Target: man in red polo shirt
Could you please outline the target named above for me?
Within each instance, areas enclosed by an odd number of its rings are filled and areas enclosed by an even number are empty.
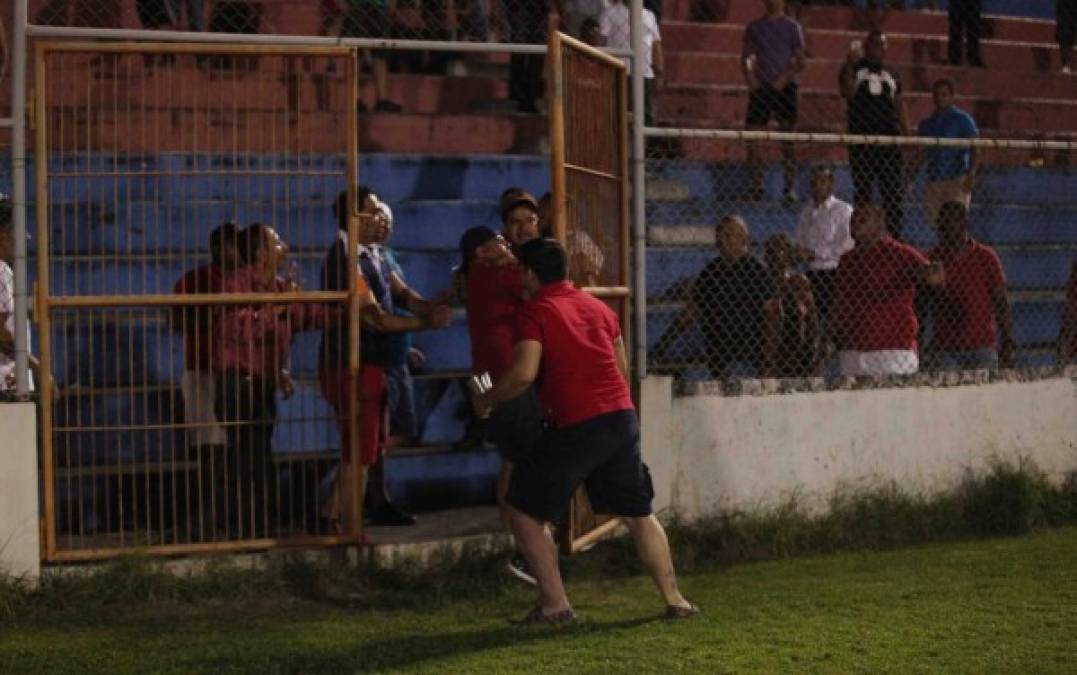
[[[545,525],[561,515],[580,484],[585,484],[595,513],[621,516],[635,538],[640,555],[666,603],[668,618],[684,618],[698,614],[698,609],[679,593],[665,530],[652,513],[653,488],[648,470],[641,460],[638,418],[629,392],[625,351],[616,315],[605,304],[575,288],[567,281],[568,265],[565,250],[555,239],[534,239],[519,248],[524,287],[530,298],[517,314],[519,337],[511,364],[489,392],[474,398],[475,411],[481,416],[520,395],[542,375],[537,392],[549,426],[536,447],[514,467],[507,498],[512,511],[511,524],[516,541],[537,578],[542,602],[523,619],[522,623],[562,623],[575,619],[560,576],[556,547]]]
[[[941,263],[946,273],[946,284],[935,291],[933,307],[934,333],[932,344],[932,366],[942,369],[981,369],[1013,366],[1015,345],[1013,337],[1012,317],[1002,265],[994,249],[974,239],[968,232],[968,209],[962,202],[953,201],[942,204],[938,213],[939,243],[930,256]]]
[[[844,376],[870,376],[917,373],[919,366],[917,346],[918,321],[913,305],[917,289],[922,282],[935,287],[945,282],[945,274],[940,263],[929,261],[917,250],[894,239],[885,229],[882,209],[874,203],[864,202],[857,205],[851,218],[851,232],[857,247],[841,256],[836,275],[835,342],[839,348],[840,373]]]

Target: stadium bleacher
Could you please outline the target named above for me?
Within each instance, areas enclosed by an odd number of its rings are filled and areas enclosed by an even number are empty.
[[[538,195],[548,186],[546,158],[508,152],[537,149],[546,121],[536,116],[483,112],[491,100],[506,97],[504,58],[482,57],[490,76],[392,75],[390,97],[403,104],[406,112],[361,114],[361,180],[376,187],[393,207],[397,223],[393,242],[410,283],[430,295],[447,286],[460,233],[475,224],[497,225],[496,199],[503,187],[520,184]],[[52,250],[70,255],[89,250],[114,254],[109,260],[54,269],[55,291],[70,294],[168,292],[179,275],[196,261],[167,258],[170,251],[199,249],[209,229],[224,220],[303,223],[291,245],[308,287],[316,287],[321,254],[335,235],[330,207],[341,184],[280,178],[236,202],[233,184],[205,176],[164,181],[105,178],[53,186],[52,220],[66,223]],[[930,82],[944,75],[958,82],[958,103],[973,112],[988,137],[1077,138],[1077,78],[1058,75],[1052,22],[1043,18],[1040,3],[988,2],[987,11],[1025,13],[1019,17],[989,16],[984,71],[945,66],[946,13],[901,10],[882,14],[837,7],[805,7],[802,16],[809,40],[809,62],[803,77],[803,130],[842,131],[844,107],[836,91],[836,74],[852,40],[880,22],[891,35],[890,58],[903,75],[914,121],[930,109]],[[998,247],[1010,284],[1022,364],[1043,364],[1061,312],[1061,295],[1077,246],[1077,199],[1073,198],[1074,170],[1044,156],[1040,165],[1028,167],[1027,156],[983,177],[973,208],[973,233]],[[91,368],[98,384],[137,384],[147,389],[135,399],[114,394],[74,393],[95,398],[96,406],[59,406],[58,411],[71,409],[117,421],[178,420],[176,383],[182,361],[179,340],[154,323],[56,326],[57,374],[62,385],[86,380]],[[662,30],[667,52],[667,85],[658,100],[659,121],[665,125],[741,128],[746,98],[737,63],[744,24],[761,13],[756,0],[732,0],[720,21],[696,22],[693,1],[667,2]],[[69,162],[191,171],[229,165],[232,156],[183,153],[190,131],[165,120],[167,104],[152,86],[110,97],[114,84],[100,64],[84,63],[68,74],[86,88],[72,88],[56,103],[72,110],[63,130],[73,139],[82,123],[76,108],[90,100],[103,101],[113,131],[96,139],[108,154],[77,153]],[[796,211],[731,202],[749,181],[739,146],[684,142],[682,159],[654,164],[648,178],[675,186],[664,198],[649,198],[647,214],[650,231],[713,226],[717,198],[747,217],[757,244],[774,232],[792,230]],[[468,366],[467,332],[459,316],[450,330],[416,335],[434,374],[420,383],[420,405],[431,443],[450,443],[463,435],[464,416],[451,377]],[[714,255],[713,247],[698,241],[689,246],[654,245],[647,253],[647,295],[652,302],[647,339],[657,340],[677,309],[686,284]],[[476,453],[404,453],[392,465],[393,490],[406,498],[410,485],[451,484],[487,498],[497,457],[482,450]],[[340,166],[341,120],[319,109],[319,92],[312,86],[296,94],[288,81],[261,80],[252,106],[272,106],[291,90],[299,110],[323,127],[310,146],[308,161],[322,167]],[[298,338],[292,358],[302,385],[295,401],[282,405],[281,417],[313,409],[328,417],[313,380],[317,335]],[[318,4],[301,0],[265,1],[267,30],[297,34],[316,33]],[[121,432],[115,436],[88,438],[82,449],[97,458],[109,452],[136,453],[177,440]],[[193,69],[146,76],[155,86],[208,87],[215,74]],[[215,124],[247,124],[254,154],[262,123],[256,109],[222,114]],[[303,447],[328,450],[338,441],[329,423],[309,431]],[[93,353],[103,346],[138,355],[140,367],[109,363],[114,353]],[[161,261],[124,259],[124,251],[149,248],[165,253]],[[823,157],[845,163],[843,147],[804,153],[802,161]],[[838,195],[851,195],[845,167],[838,171]],[[154,136],[153,153],[146,141],[148,129],[172,128],[170,136]],[[766,179],[776,196],[781,177],[773,170]],[[255,154],[256,161],[269,168],[281,158]],[[290,208],[274,203],[274,195],[287,192]],[[133,13],[124,9],[124,26],[137,27]],[[116,190],[123,189],[124,209],[114,209]],[[364,100],[373,102],[369,82],[363,82]],[[278,437],[282,452],[296,444]],[[338,75],[326,74],[329,92]],[[724,175],[718,191],[715,171]],[[927,248],[929,237],[913,241]]]

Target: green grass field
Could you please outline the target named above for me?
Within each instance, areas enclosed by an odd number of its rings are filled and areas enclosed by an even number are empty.
[[[1077,672],[1077,527],[1042,530],[1026,537],[934,544],[883,552],[851,553],[739,565],[683,577],[682,587],[706,612],[700,620],[669,622],[658,618],[661,608],[647,578],[628,576],[609,578],[585,566],[576,569],[569,587],[581,621],[565,629],[514,627],[505,621],[528,610],[532,597],[526,589],[490,578],[469,590],[436,593],[428,600],[403,593],[401,602],[368,602],[363,596],[333,600],[267,588],[214,600],[169,599],[126,606],[116,601],[97,611],[83,601],[68,607],[40,607],[0,623],[0,672],[348,673],[353,672],[509,673],[522,672],[765,672],[936,671]]]

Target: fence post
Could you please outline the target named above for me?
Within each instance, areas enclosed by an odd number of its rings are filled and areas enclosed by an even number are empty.
[[[643,8],[642,0],[632,0],[631,9],[632,67],[631,71],[632,121],[631,133],[633,170],[632,174],[633,214],[632,242],[634,254],[633,307],[632,312],[635,320],[634,335],[634,371],[640,380],[647,375],[647,315],[645,263],[646,252],[645,175],[646,164],[644,128],[644,81],[642,68],[645,61],[642,14]]]
[[[27,266],[26,171],[26,48],[27,0],[16,0],[13,26],[12,97],[11,109],[12,123],[12,161],[14,245],[14,318],[16,393],[21,400],[28,398],[30,389],[28,352],[30,346],[27,341],[28,307]],[[45,161],[39,156],[38,161]]]

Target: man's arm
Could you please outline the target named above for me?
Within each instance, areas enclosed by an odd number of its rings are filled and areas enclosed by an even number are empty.
[[[780,90],[786,87],[798,73],[802,71],[805,65],[805,51],[802,46],[794,54],[789,66],[774,80],[773,84],[774,88]]]
[[[673,321],[659,339],[652,351],[655,360],[662,360],[665,356],[665,352],[674,341],[689,329],[689,327],[696,321],[697,311],[694,301],[689,299],[682,310],[676,315]]]
[[[750,38],[748,31],[746,30],[742,39],[741,67],[743,79],[750,90],[755,90],[760,86],[755,74],[754,69],[755,63],[757,59],[756,50],[754,43]]]
[[[508,369],[489,391],[484,394],[473,397],[473,408],[478,416],[483,417],[499,405],[520,396],[536,379],[541,362],[542,344],[536,340],[523,340],[514,345],[513,360]]]
[[[855,61],[847,61],[842,67],[839,73],[839,90],[842,97],[848,101],[852,99],[855,93],[856,86]]]
[[[998,284],[992,292],[992,302],[996,324],[998,328],[1000,340],[999,347],[999,365],[1003,368],[1012,368],[1014,364],[1016,344],[1014,340],[1012,311],[1005,284]]]

